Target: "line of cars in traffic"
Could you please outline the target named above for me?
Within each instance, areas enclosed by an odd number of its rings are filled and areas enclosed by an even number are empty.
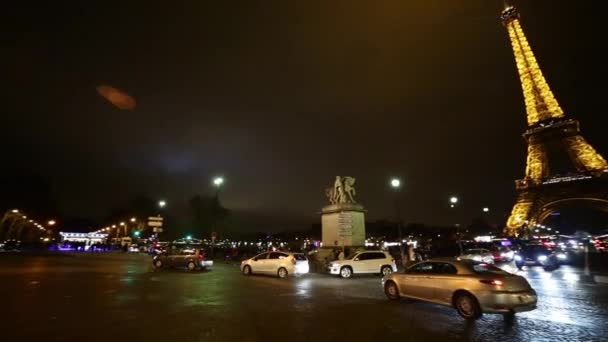
[[[478,261],[474,256],[488,254],[482,250],[468,250],[470,258],[438,258],[415,263],[402,272],[398,272],[395,260],[388,252],[367,250],[357,252],[347,258],[330,262],[327,273],[345,278],[349,278],[356,274],[378,273],[382,275],[382,287],[387,298],[393,302],[403,298],[417,300],[452,307],[464,318],[472,320],[479,319],[483,313],[496,313],[511,317],[518,312],[534,310],[537,304],[537,295],[524,277],[509,273],[483,260]],[[277,251],[268,251],[242,261],[239,268],[243,275],[263,274],[274,275],[280,278],[286,278],[290,275],[300,275],[308,273],[310,269],[306,254]],[[184,249],[181,253],[173,255],[162,253],[153,258],[154,267],[185,267],[189,270],[212,267],[212,261],[206,259],[202,249]]]

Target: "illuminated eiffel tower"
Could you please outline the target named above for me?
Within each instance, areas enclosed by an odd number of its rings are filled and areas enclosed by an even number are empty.
[[[506,234],[517,235],[528,232],[560,208],[574,201],[583,201],[608,212],[608,165],[603,157],[581,136],[578,121],[567,117],[555,98],[543,75],[520,24],[520,16],[516,7],[510,6],[504,9],[501,16],[502,23],[507,28],[514,54],[524,96],[527,115],[528,128],[523,135],[528,145],[527,162],[525,178],[516,181],[517,199],[506,225]]]

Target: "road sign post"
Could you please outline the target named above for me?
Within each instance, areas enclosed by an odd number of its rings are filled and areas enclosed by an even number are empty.
[[[158,234],[163,232],[163,218],[159,216],[153,217],[155,216],[150,216],[152,217],[148,217],[147,223],[148,227],[151,227],[157,238],[158,240]]]

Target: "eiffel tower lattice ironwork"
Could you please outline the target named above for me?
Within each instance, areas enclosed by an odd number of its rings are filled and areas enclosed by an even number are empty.
[[[523,135],[528,145],[526,173],[524,179],[516,180],[517,199],[506,225],[506,233],[512,236],[527,232],[537,224],[542,222],[557,208],[566,202],[583,200],[608,210],[608,165],[605,159],[581,136],[578,121],[567,117],[555,98],[544,77],[520,24],[520,16],[516,7],[510,6],[502,11],[501,19],[509,34],[522,87],[526,107],[528,128]],[[556,163],[551,157],[556,151],[562,153],[563,158],[570,167],[566,173],[551,165]]]

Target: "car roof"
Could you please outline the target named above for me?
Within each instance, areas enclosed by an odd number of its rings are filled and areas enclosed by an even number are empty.
[[[456,259],[457,258],[451,257],[436,257],[438,258],[434,258],[416,263],[415,265],[422,263],[429,262],[440,262],[453,264],[458,270],[460,274],[473,273],[468,266],[472,263],[468,261],[464,262]]]

